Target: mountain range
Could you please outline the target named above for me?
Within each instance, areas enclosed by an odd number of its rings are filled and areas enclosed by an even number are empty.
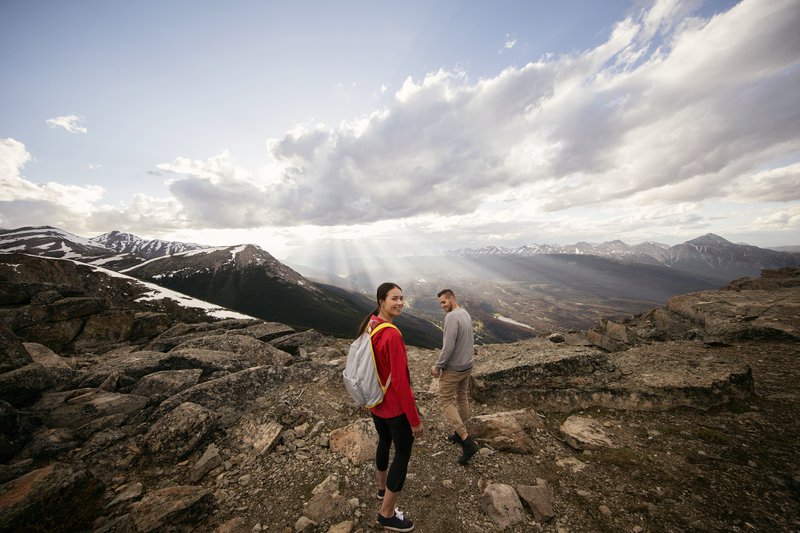
[[[117,230],[87,239],[56,228],[45,226],[0,230],[0,252],[14,252],[71,260],[115,271],[251,316],[341,337],[353,337],[355,324],[374,307],[373,288],[387,279],[397,282],[404,290],[408,307],[398,321],[407,343],[423,347],[440,346],[442,314],[435,295],[443,287],[453,288],[474,319],[478,342],[509,342],[560,329],[587,329],[602,317],[625,317],[665,303],[670,296],[719,287],[739,277],[760,275],[761,270],[800,266],[800,254],[779,252],[731,242],[711,233],[672,247],[652,242],[630,245],[618,240],[597,244],[581,242],[571,246],[531,245],[513,249],[496,247],[457,250],[444,255],[408,258],[389,262],[366,258],[351,263],[358,266],[343,274],[298,267],[291,268],[253,244],[217,247],[188,243],[144,239]]]
[[[527,245],[515,248],[507,248],[490,246],[476,249],[460,249],[449,253],[463,257],[504,256],[518,256],[523,257],[566,254],[571,255],[590,255],[613,258],[647,264],[659,264],[702,277],[719,280],[724,283],[737,277],[758,276],[763,268],[777,268],[797,266],[800,259],[800,253],[765,249],[745,244],[735,244],[713,233],[709,233],[683,243],[672,246],[654,242],[647,242],[631,245],[619,240],[596,243],[581,242],[571,245]]]

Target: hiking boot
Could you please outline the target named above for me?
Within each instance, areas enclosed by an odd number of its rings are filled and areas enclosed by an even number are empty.
[[[405,519],[402,512],[399,509],[395,508],[394,515],[389,518],[384,517],[379,513],[377,517],[377,523],[386,530],[401,532],[409,532],[414,530],[414,523],[409,519]]]
[[[464,465],[468,464],[468,462],[480,449],[478,445],[471,436],[468,436],[462,443],[463,452],[461,456],[458,460],[458,464]]]
[[[376,493],[377,500],[378,499],[383,499],[385,495],[385,489],[378,489]]]
[[[457,432],[453,432],[453,434],[449,435],[447,438],[448,441],[454,444],[456,444],[461,445],[463,441],[459,434]]]

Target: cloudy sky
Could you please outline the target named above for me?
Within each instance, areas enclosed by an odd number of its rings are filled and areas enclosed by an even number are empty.
[[[148,237],[218,244],[257,243],[281,259],[297,261],[322,253],[412,254],[451,248],[612,240],[675,244],[712,231],[732,241],[764,246],[800,245],[800,3],[796,0],[693,1],[661,0],[478,1],[335,2],[205,1],[1,0],[0,17],[0,228],[50,224],[86,237],[117,229]]]

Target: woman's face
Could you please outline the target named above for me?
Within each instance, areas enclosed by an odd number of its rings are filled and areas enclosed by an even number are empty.
[[[404,305],[404,300],[401,289],[395,287],[388,292],[386,298],[379,302],[381,314],[387,317],[394,318],[400,314]]]

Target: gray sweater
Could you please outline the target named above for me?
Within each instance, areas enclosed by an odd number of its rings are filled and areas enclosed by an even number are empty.
[[[473,327],[470,315],[461,306],[444,315],[443,349],[435,365],[437,369],[460,372],[471,369],[473,365],[474,345]]]

